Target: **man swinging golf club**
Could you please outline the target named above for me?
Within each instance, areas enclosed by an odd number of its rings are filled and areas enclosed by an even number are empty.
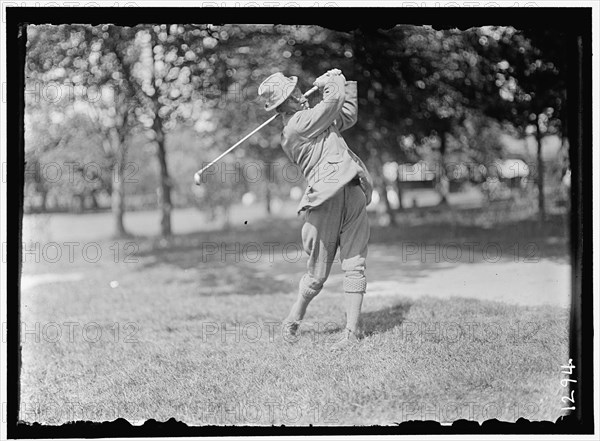
[[[366,207],[371,200],[373,186],[371,177],[364,164],[349,148],[340,133],[354,125],[357,120],[357,85],[355,81],[347,81],[339,69],[332,69],[315,80],[314,84],[323,94],[323,100],[311,109],[297,85],[298,77],[287,77],[280,73],[273,74],[260,85],[258,93],[266,102],[265,107],[267,111],[275,110],[283,116],[282,148],[291,161],[298,165],[307,181],[308,185],[298,207],[298,213],[304,212],[305,222],[302,229],[303,248],[308,255],[307,271],[300,280],[298,297],[284,322],[284,332],[288,335],[295,335],[311,300],[318,295],[329,275],[336,252],[339,246],[341,264],[344,275],[343,284],[346,300],[346,326],[340,339],[332,346],[331,350],[340,350],[353,345],[357,342],[360,312],[367,285],[365,275],[367,248],[370,232]]]

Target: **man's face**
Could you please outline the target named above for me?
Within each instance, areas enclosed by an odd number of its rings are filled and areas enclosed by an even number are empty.
[[[281,106],[281,109],[286,113],[294,113],[298,111],[308,109],[308,100],[303,95],[298,87],[295,87],[293,92]]]

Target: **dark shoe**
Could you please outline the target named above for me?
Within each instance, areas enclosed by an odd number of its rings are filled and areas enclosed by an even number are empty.
[[[342,333],[339,338],[339,340],[334,343],[329,349],[333,352],[337,352],[342,351],[353,348],[357,345],[359,341],[357,336],[354,332],[347,328],[342,331]]]
[[[289,343],[293,343],[297,342],[299,337],[298,334],[298,330],[300,326],[300,321],[284,321],[282,324],[282,336],[285,341]]]

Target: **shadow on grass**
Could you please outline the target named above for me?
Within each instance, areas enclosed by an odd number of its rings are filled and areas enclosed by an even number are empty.
[[[365,338],[374,334],[383,333],[394,328],[402,323],[412,305],[412,302],[401,302],[384,309],[374,311],[366,312],[361,315],[362,329],[362,333]]]
[[[284,219],[265,219],[260,225],[224,228],[220,230],[200,232],[181,235],[174,235],[167,239],[155,238],[140,239],[140,245],[135,257],[148,258],[142,264],[143,269],[165,263],[176,265],[183,269],[198,268],[208,263],[255,263],[261,260],[265,260],[271,256],[267,254],[277,246],[281,247],[286,244],[299,244],[301,238],[300,233],[301,221]]]
[[[301,218],[287,219],[270,218],[253,225],[233,227],[215,231],[200,232],[173,236],[169,239],[152,238],[140,239],[140,248],[135,256],[151,258],[142,263],[144,267],[149,267],[162,263],[174,264],[184,269],[197,268],[200,264],[210,262],[235,262],[235,247],[242,256],[241,261],[254,259],[256,255],[252,244],[256,244],[264,252],[268,251],[268,244],[276,243],[280,248],[288,243],[300,246],[302,222]],[[414,242],[424,245],[428,244],[477,242],[482,244],[494,242],[509,249],[517,243],[522,245],[536,244],[536,257],[546,258],[569,262],[569,228],[563,215],[553,215],[542,226],[534,219],[502,222],[490,227],[481,226],[458,222],[437,222],[433,219],[417,225],[401,224],[394,226],[379,226],[372,222],[370,244],[396,244]]]
[[[296,260],[286,259],[282,252],[285,246],[292,246],[293,251],[300,251],[302,219],[284,219],[270,218],[258,223],[219,230],[174,236],[169,239],[147,238],[140,241],[140,248],[136,255],[140,260],[139,270],[174,267],[189,271],[190,276],[179,282],[197,285],[197,292],[203,296],[230,295],[259,295],[295,291],[298,280],[305,268],[306,256],[298,254]],[[429,256],[423,262],[422,251],[436,244],[438,249],[454,244],[478,243],[480,248],[493,243],[501,248],[502,258],[514,260],[515,249],[519,251],[518,258],[548,259],[570,264],[568,229],[564,216],[550,216],[547,222],[541,225],[534,219],[505,222],[489,227],[456,223],[442,223],[431,220],[424,224],[383,227],[372,224],[370,243],[380,245],[371,252],[369,262],[377,277],[372,281],[385,280],[387,275],[393,274],[396,280],[416,281],[435,272],[451,269],[455,266],[482,262],[484,254],[478,250],[471,261],[464,261],[470,254],[463,248],[463,261],[440,261]],[[410,242],[422,248],[408,257],[407,247]],[[173,275],[173,283],[178,283],[183,275],[175,271]],[[275,248],[269,249],[272,244],[277,244]],[[339,267],[337,259],[334,268]]]
[[[468,220],[469,212],[459,214],[464,218],[456,218],[451,222],[437,220],[433,217],[420,223],[412,224],[399,222],[398,226],[372,226],[370,243],[376,243],[387,244],[405,242],[414,242],[418,244],[441,244],[474,242],[480,244],[498,243],[505,250],[513,250],[516,243],[523,248],[531,244],[531,251],[535,250],[535,256],[530,257],[544,258],[564,263],[570,263],[569,225],[564,215],[548,215],[546,222],[540,224],[537,219],[525,219],[500,222],[487,226],[473,224]]]
[[[363,338],[389,331],[402,323],[413,303],[407,301],[403,301],[389,307],[375,311],[363,312],[360,317],[361,338]],[[330,322],[314,331],[314,325],[309,331],[319,335],[329,335],[338,333],[344,329],[344,324]]]
[[[197,295],[205,297],[235,295],[253,296],[256,295],[273,295],[282,293],[286,293],[295,288],[296,286],[284,281],[280,281],[246,266],[240,265],[231,266],[224,268],[212,265],[212,267],[204,268],[199,272],[199,286],[195,291]]]

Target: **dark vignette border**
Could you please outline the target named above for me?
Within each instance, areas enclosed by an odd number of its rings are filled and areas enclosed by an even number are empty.
[[[7,172],[7,239],[8,258],[7,315],[7,375],[7,429],[9,438],[65,438],[207,436],[364,435],[451,434],[593,434],[593,346],[592,261],[592,163],[591,8],[288,8],[68,8],[6,7],[8,95],[7,108],[7,160],[11,167]],[[490,24],[514,26],[518,28],[549,27],[568,31],[568,86],[570,162],[572,168],[571,203],[571,230],[572,296],[570,334],[570,353],[576,368],[578,383],[573,383],[577,403],[575,412],[554,422],[549,421],[531,422],[521,418],[515,424],[490,419],[481,425],[475,421],[459,420],[447,427],[433,421],[410,421],[394,426],[334,427],[289,427],[213,426],[191,427],[172,418],[165,422],[150,419],[142,426],[133,426],[124,419],[104,423],[74,422],[60,426],[19,423],[18,416],[20,389],[20,298],[21,248],[21,232],[23,213],[24,156],[24,67],[27,24],[80,22],[93,24],[112,23],[119,25],[133,25],[143,22],[179,22],[183,16],[188,22],[313,24],[346,32],[357,27],[387,28],[397,24],[428,24],[438,28],[465,28]]]

